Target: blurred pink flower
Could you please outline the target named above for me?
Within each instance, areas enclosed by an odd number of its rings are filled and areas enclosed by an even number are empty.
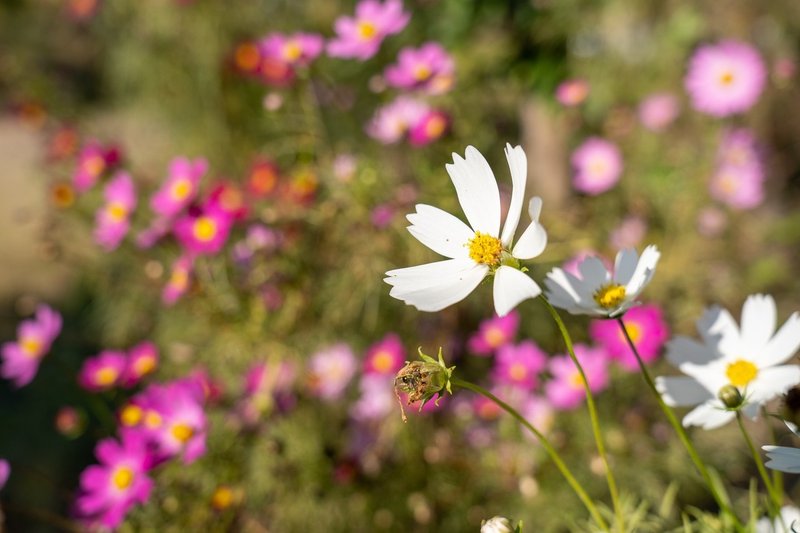
[[[450,117],[442,111],[433,109],[428,111],[420,117],[418,121],[410,125],[409,134],[409,141],[412,146],[423,146],[431,143],[439,139],[448,132],[450,121]]]
[[[349,182],[355,174],[357,169],[358,161],[354,155],[347,153],[342,154],[337,154],[333,162],[333,173],[337,180],[344,183]]]
[[[716,207],[711,206],[702,209],[698,214],[697,223],[698,230],[700,234],[706,237],[715,237],[721,234],[727,226],[727,216],[724,211]]]
[[[171,232],[173,219],[161,216],[157,216],[151,223],[149,227],[139,233],[136,237],[136,245],[142,249],[148,249],[155,245],[157,242]]]
[[[393,220],[396,214],[396,209],[391,204],[386,203],[377,205],[373,208],[370,215],[370,219],[374,227],[378,229],[383,229],[389,226]]]
[[[547,398],[536,395],[530,395],[521,402],[520,413],[538,430],[544,434],[548,433],[552,427],[555,420],[555,415],[553,406]],[[525,435],[534,440],[538,440],[537,437],[524,428],[521,428]]]
[[[773,66],[773,74],[778,81],[787,81],[794,77],[797,71],[797,63],[792,59],[788,57],[781,57],[776,60]]]
[[[225,214],[233,221],[240,221],[246,218],[249,212],[249,208],[243,191],[239,185],[226,180],[222,180],[215,183],[210,192],[204,205],[204,209],[213,211],[218,210]]]
[[[435,95],[446,93],[452,88],[454,77],[454,60],[438,42],[428,42],[418,48],[406,47],[399,52],[397,62],[386,69],[385,78],[390,86],[403,89],[418,89],[428,94]]]
[[[626,328],[644,363],[651,363],[656,359],[669,336],[669,328],[659,307],[655,305],[641,305],[630,309],[625,313],[624,318]],[[638,365],[634,355],[630,348],[618,322],[614,320],[592,320],[589,327],[590,338],[605,349],[611,359],[618,361],[622,367],[629,371],[634,372],[638,371]]]
[[[403,3],[399,0],[388,0],[382,3],[376,0],[362,0],[357,4],[354,17],[341,16],[333,23],[337,35],[327,43],[327,52],[331,57],[352,58],[363,60],[369,59],[376,54],[384,38],[389,35],[399,33],[407,24],[410,19],[410,14],[403,11]]]
[[[568,355],[561,355],[550,358],[549,368],[553,378],[545,384],[546,395],[552,406],[557,409],[568,410],[577,407],[586,398],[582,380],[579,371]],[[594,393],[599,392],[607,387],[609,378],[607,356],[603,348],[592,348],[583,344],[576,344],[574,348],[575,354],[582,366],[586,375],[590,389]]]
[[[573,185],[576,190],[592,196],[600,194],[609,190],[615,186],[619,179],[623,170],[623,162],[621,154],[617,146],[609,141],[598,137],[592,137],[583,142],[572,154],[571,161],[575,171],[573,178]]]
[[[62,318],[60,314],[44,304],[37,306],[34,318],[20,323],[17,329],[17,342],[5,342],[0,349],[0,355],[2,355],[2,365],[0,372],[3,378],[13,380],[16,387],[22,387],[31,382],[35,376],[42,358],[48,353],[55,338],[60,334],[62,327]]]
[[[159,355],[158,350],[154,343],[148,341],[144,341],[131,348],[128,352],[126,365],[120,378],[120,385],[124,387],[129,388],[135,385],[144,377],[154,372],[158,364]]]
[[[206,159],[202,158],[191,160],[185,157],[177,157],[171,161],[167,179],[151,199],[150,204],[153,211],[163,217],[170,218],[176,215],[190,204],[197,194],[200,181],[208,169],[208,163]]]
[[[127,172],[120,171],[107,184],[104,190],[105,204],[96,212],[94,237],[96,242],[108,251],[116,249],[126,235],[130,227],[130,217],[137,204],[135,188],[132,178]]]
[[[638,108],[638,116],[641,123],[649,130],[658,132],[663,130],[673,123],[680,112],[680,105],[677,97],[671,93],[655,93],[650,95],[641,102]]]
[[[365,374],[377,374],[392,377],[403,367],[406,357],[406,351],[398,335],[394,333],[389,333],[384,338],[370,346],[366,353],[363,370]]]
[[[700,46],[690,59],[684,83],[694,109],[716,117],[724,117],[746,111],[757,102],[765,85],[767,72],[763,61],[758,51],[747,43],[727,39],[717,44]]]
[[[489,356],[493,352],[503,346],[511,342],[516,335],[519,326],[520,318],[518,311],[513,311],[502,317],[496,316],[481,322],[478,331],[468,340],[468,349],[476,355]]]
[[[3,489],[10,475],[10,465],[8,461],[0,458],[0,490]]]
[[[94,392],[106,390],[110,389],[119,384],[121,378],[127,363],[127,357],[124,352],[115,350],[105,350],[100,352],[97,356],[86,359],[78,375],[78,382],[84,389]]]
[[[751,209],[761,204],[764,198],[763,184],[766,177],[761,149],[751,131],[745,128],[741,128],[726,131],[721,142],[717,157],[717,167],[709,185],[711,196],[719,201],[738,209]]]
[[[648,226],[646,221],[641,217],[635,215],[631,215],[624,218],[618,227],[611,232],[609,239],[610,245],[618,250],[628,248],[636,248],[642,241],[646,235]]]
[[[193,260],[189,255],[182,256],[173,263],[170,276],[162,292],[162,302],[168,306],[172,305],[186,293],[190,285],[191,277],[193,266]]]
[[[325,400],[335,400],[341,397],[357,369],[357,360],[350,347],[343,343],[339,343],[314,353],[309,361],[308,368],[309,377],[308,384],[311,393]]]
[[[393,377],[379,374],[364,374],[361,379],[359,385],[360,395],[349,411],[352,418],[359,422],[365,422],[382,418],[386,416],[397,407],[397,399],[394,392]]]
[[[541,350],[537,344],[530,340],[525,340],[516,345],[506,344],[498,349],[495,360],[495,364],[492,370],[492,378],[495,383],[502,385],[511,385],[526,390],[533,390],[538,384],[538,374],[547,367],[547,355]]]
[[[210,255],[218,253],[225,244],[229,235],[233,222],[231,215],[219,209],[198,208],[195,213],[190,213],[178,219],[175,223],[173,231],[177,240],[189,255],[205,254]]]
[[[579,105],[585,101],[590,91],[590,87],[587,81],[582,79],[570,79],[562,82],[556,87],[555,95],[558,102],[567,107],[571,107]]]
[[[277,404],[278,408],[284,409],[294,404],[295,400],[292,391],[296,378],[296,367],[288,361],[282,361],[277,363],[269,363],[259,362],[252,366],[245,375],[245,388],[243,396],[238,406],[238,411],[245,423],[252,426],[257,422],[266,411]]]
[[[95,140],[89,140],[82,148],[78,156],[77,166],[73,175],[73,184],[76,192],[82,193],[92,188],[107,170],[118,162],[119,156],[118,151],[113,147],[105,147]]]
[[[490,421],[499,418],[503,411],[495,402],[482,395],[476,395],[472,397],[471,406],[476,416],[484,420]],[[496,395],[496,391],[492,391],[495,395]]]
[[[385,144],[392,144],[399,141],[408,133],[410,129],[418,124],[429,111],[427,104],[407,96],[400,96],[388,104],[376,110],[366,129],[369,136]]]
[[[261,40],[260,45],[262,52],[265,56],[274,58],[283,61],[292,66],[307,66],[320,55],[323,49],[324,41],[321,35],[309,33],[297,33],[289,35],[278,33],[271,33]]]

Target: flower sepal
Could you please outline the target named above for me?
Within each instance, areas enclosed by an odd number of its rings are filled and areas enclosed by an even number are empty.
[[[405,366],[397,373],[394,383],[395,392],[400,402],[402,418],[404,422],[407,420],[399,394],[402,391],[408,395],[407,405],[420,401],[420,412],[426,403],[436,396],[435,403],[438,407],[440,397],[446,392],[452,395],[451,376],[456,366],[448,367],[444,361],[441,346],[438,352],[438,360],[425,354],[418,348],[419,357],[423,360],[406,362]]]

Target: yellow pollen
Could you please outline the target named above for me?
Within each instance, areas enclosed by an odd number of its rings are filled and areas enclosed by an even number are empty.
[[[186,443],[194,434],[194,430],[186,424],[182,423],[174,424],[171,429],[171,433],[173,437],[182,443]]]
[[[502,250],[502,245],[500,240],[488,234],[476,232],[474,237],[467,243],[469,247],[469,255],[476,263],[485,264],[491,266],[495,266],[499,263]]]
[[[388,373],[392,366],[393,360],[390,354],[385,351],[379,351],[373,358],[372,364],[375,370],[381,373]]]
[[[583,379],[578,371],[575,371],[569,378],[569,383],[573,388],[580,389],[584,389],[584,384]]]
[[[728,364],[726,371],[726,376],[731,384],[737,387],[745,387],[754,379],[755,379],[758,373],[758,368],[752,363],[742,359],[740,359],[732,363]]]
[[[123,221],[126,217],[128,212],[126,206],[119,202],[110,202],[106,208],[106,212],[109,218],[113,221],[118,223]]]
[[[122,410],[120,414],[120,420],[123,425],[129,427],[137,426],[141,422],[144,415],[143,410],[139,406],[133,405],[126,405]]]
[[[725,71],[720,78],[720,82],[724,85],[730,85],[734,80],[734,76],[732,72],[728,71]]]
[[[301,57],[302,53],[302,49],[300,45],[295,41],[290,41],[285,44],[283,49],[283,53],[284,57],[287,61],[296,61]]]
[[[180,179],[175,182],[171,188],[171,194],[174,199],[179,201],[184,199],[191,193],[192,189],[192,185],[190,181],[186,179]]]
[[[505,333],[498,327],[494,326],[488,328],[485,334],[486,343],[493,348],[496,348],[500,346],[505,342],[506,338]]]
[[[138,376],[142,376],[146,375],[150,373],[154,370],[156,366],[156,362],[154,357],[149,355],[144,357],[139,358],[134,364],[134,370]]]
[[[642,336],[642,332],[641,328],[638,324],[632,323],[626,323],[625,326],[627,332],[634,344],[640,340]],[[620,329],[620,335],[624,342],[625,338],[623,332]]]
[[[33,337],[23,337],[19,343],[22,350],[25,355],[31,358],[37,358],[40,354],[42,348],[42,344],[39,338]]]
[[[95,380],[98,385],[103,386],[108,386],[113,384],[116,380],[118,376],[117,370],[109,367],[105,367],[96,372],[95,376]]]
[[[612,309],[616,307],[624,300],[626,293],[625,287],[618,284],[609,284],[597,290],[594,295],[594,299],[599,306],[605,309]]]
[[[359,36],[364,40],[369,40],[373,38],[377,33],[377,29],[374,24],[368,21],[362,21],[358,23],[357,32]]]
[[[122,490],[126,489],[133,483],[134,477],[134,473],[130,468],[126,467],[119,467],[112,476],[112,482],[116,488]]]
[[[414,70],[414,78],[418,81],[425,81],[431,76],[432,72],[430,68],[426,65],[418,65]]]
[[[511,366],[509,370],[509,374],[512,379],[516,381],[520,381],[524,380],[527,376],[528,372],[525,366],[519,363],[516,363]]]
[[[183,290],[187,287],[189,279],[188,274],[185,270],[181,269],[175,269],[172,274],[168,283],[179,290]]]
[[[425,131],[428,137],[437,138],[443,134],[447,126],[447,121],[443,117],[439,116],[435,116],[429,120],[425,127]]]
[[[198,218],[193,227],[193,232],[196,239],[202,242],[208,242],[213,239],[217,232],[217,226],[213,219],[203,216]]]
[[[150,429],[156,429],[160,427],[162,423],[162,418],[160,414],[153,410],[149,410],[146,414],[144,418],[144,425]]]

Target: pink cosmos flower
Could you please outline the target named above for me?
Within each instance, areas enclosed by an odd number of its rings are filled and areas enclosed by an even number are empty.
[[[711,196],[719,201],[738,209],[751,209],[761,204],[764,198],[763,184],[766,177],[761,149],[751,131],[743,128],[726,131],[723,137],[717,156],[717,167],[709,185]]]
[[[494,367],[492,371],[492,378],[495,383],[503,385],[511,385],[526,390],[531,390],[538,385],[538,375],[547,365],[547,356],[531,339],[515,345],[507,344],[498,349]]]
[[[727,39],[717,44],[700,46],[690,59],[684,83],[694,109],[716,117],[724,117],[747,111],[757,102],[765,85],[767,73],[764,63],[758,51],[747,43]]]
[[[448,115],[439,110],[430,110],[420,117],[418,121],[410,126],[409,135],[409,141],[412,146],[423,146],[431,143],[441,138],[449,130],[450,120]]]
[[[611,232],[609,239],[610,244],[615,248],[619,250],[627,248],[635,248],[641,243],[645,236],[648,228],[647,223],[642,217],[634,215],[626,216],[618,227]]]
[[[481,323],[477,332],[468,340],[468,347],[471,352],[477,355],[488,356],[493,352],[503,346],[511,342],[516,335],[519,326],[520,318],[518,311],[513,311],[502,317],[496,316],[490,319],[485,320]]]
[[[189,205],[197,195],[200,181],[208,169],[208,163],[206,159],[202,158],[191,160],[185,157],[177,157],[170,162],[167,179],[153,196],[150,202],[151,209],[157,214],[168,219],[172,218]]]
[[[350,416],[359,423],[383,418],[392,412],[397,406],[392,377],[379,374],[364,374],[359,384],[360,396],[350,408]]]
[[[568,355],[551,357],[549,367],[553,379],[546,383],[545,388],[547,398],[554,408],[564,410],[574,409],[586,398],[580,374],[577,368]],[[606,388],[609,378],[607,366],[607,356],[602,348],[594,348],[581,344],[576,344],[574,348],[575,354],[582,366],[588,380],[590,389],[593,393],[598,392]]]
[[[536,395],[530,395],[521,402],[521,406],[519,410],[523,417],[542,433],[547,434],[551,429],[554,423],[555,418],[553,406],[547,398]],[[538,440],[533,434],[524,429],[525,434],[531,439]]]
[[[86,359],[78,376],[78,381],[81,386],[89,391],[96,392],[110,389],[119,384],[123,373],[127,364],[127,357],[125,353],[121,351],[111,350],[105,350],[100,352],[97,356]]]
[[[50,350],[52,343],[62,330],[62,316],[47,305],[38,305],[34,319],[22,321],[17,328],[17,342],[5,342],[0,349],[0,354],[2,358],[2,365],[0,372],[3,378],[13,380],[15,386],[19,388],[31,382],[36,374],[41,360]]]
[[[90,466],[83,471],[80,478],[81,492],[76,501],[77,510],[83,519],[113,529],[120,525],[126,515],[135,504],[143,504],[148,500],[153,484],[147,473],[151,467],[151,458],[144,440],[136,435],[132,435],[119,442],[113,439],[105,439],[99,442],[95,450],[95,454],[101,464]]]
[[[400,140],[429,113],[430,109],[426,104],[418,100],[405,96],[400,96],[390,103],[380,108],[376,111],[366,129],[369,136],[384,144],[393,144]]]
[[[144,377],[154,372],[158,364],[159,355],[158,350],[154,343],[148,341],[144,341],[131,348],[128,353],[126,365],[120,379],[120,385],[124,387],[129,388],[137,384]]]
[[[325,400],[335,400],[341,397],[357,369],[357,360],[349,346],[343,343],[339,343],[313,354],[308,364],[309,380],[309,388],[311,393]]]
[[[645,98],[640,104],[638,108],[638,116],[640,121],[644,127],[652,131],[658,132],[665,129],[674,122],[680,112],[680,105],[677,97],[671,93],[666,92],[664,93],[654,93]]]
[[[573,179],[573,185],[575,189],[586,194],[594,196],[610,190],[619,181],[623,168],[623,162],[621,154],[616,145],[604,139],[597,137],[593,137],[588,139],[573,152],[571,159],[575,172]]]
[[[503,411],[495,402],[481,395],[476,395],[472,397],[471,406],[476,416],[483,420],[490,421],[498,419],[501,415]],[[495,390],[493,393],[497,395]]]
[[[142,249],[148,249],[152,247],[160,240],[171,232],[173,219],[161,216],[157,216],[151,223],[149,227],[139,233],[136,237],[136,245]]]
[[[169,279],[163,289],[162,294],[162,302],[168,306],[172,305],[186,293],[190,285],[193,266],[193,258],[187,254],[179,258],[173,263],[171,273]]]
[[[286,35],[279,33],[273,33],[266,36],[260,43],[261,50],[265,56],[280,60],[293,67],[300,66],[308,66],[314,59],[320,55],[323,49],[324,40],[320,35],[308,33],[297,33],[290,35]]]
[[[396,209],[390,204],[384,203],[376,206],[372,209],[370,216],[370,220],[374,227],[378,229],[384,229],[390,225],[396,216]]]
[[[97,182],[105,171],[106,171],[118,161],[119,156],[118,151],[114,148],[106,148],[98,142],[94,140],[90,140],[83,147],[78,156],[78,160],[76,169],[73,175],[73,184],[76,192],[81,193],[85,192],[93,187]]]
[[[164,386],[151,386],[149,390],[151,405],[161,416],[163,421],[159,428],[151,434],[159,454],[168,458],[180,455],[185,464],[190,464],[205,453],[206,445],[207,420],[202,406],[203,394],[194,380],[180,380],[169,383]]]
[[[570,79],[562,82],[557,86],[555,94],[558,102],[567,107],[573,107],[579,105],[585,101],[590,91],[590,87],[587,81],[582,79]]]
[[[282,410],[292,407],[296,401],[292,392],[296,377],[296,367],[288,361],[282,361],[276,364],[258,363],[252,366],[245,375],[245,389],[243,397],[238,406],[238,410],[243,420],[251,426],[257,423],[261,416],[271,408],[276,407]]]
[[[231,182],[223,180],[215,184],[211,191],[205,204],[205,209],[212,210],[218,210],[225,214],[233,221],[240,221],[247,217],[249,210],[242,190],[240,186]]]
[[[173,231],[178,241],[188,254],[192,255],[203,254],[213,255],[220,251],[227,240],[233,221],[230,215],[219,209],[211,209],[199,208],[195,213],[191,213],[178,219],[175,223]]]
[[[352,58],[363,60],[369,59],[376,54],[384,38],[389,35],[399,33],[407,24],[410,19],[410,14],[403,11],[403,6],[401,0],[387,0],[383,3],[376,0],[362,0],[356,6],[355,17],[340,17],[335,21],[334,26],[337,36],[327,43],[327,52],[331,57]]]
[[[432,95],[444,94],[452,88],[454,77],[454,62],[452,58],[440,44],[435,42],[428,42],[418,48],[406,47],[399,52],[397,63],[389,66],[385,72],[385,78],[390,86],[402,89],[417,89]]]
[[[130,216],[136,205],[137,201],[133,180],[127,172],[119,171],[104,189],[105,204],[96,212],[96,224],[94,234],[95,241],[109,252],[118,247],[130,228]]]
[[[10,465],[8,461],[4,459],[0,459],[0,490],[3,489],[10,475]]]
[[[656,359],[669,336],[669,328],[659,307],[655,305],[642,305],[629,309],[624,318],[626,328],[642,359],[646,363],[651,363]],[[618,361],[622,367],[629,371],[634,372],[638,370],[638,365],[618,322],[614,320],[592,320],[589,329],[591,339],[605,349],[611,359]]]
[[[347,153],[337,154],[333,161],[332,167],[333,173],[337,180],[343,183],[350,182],[357,170],[358,166],[358,160],[354,155]]]
[[[399,336],[394,333],[389,333],[381,340],[371,346],[367,351],[364,363],[364,374],[375,374],[392,377],[403,367],[405,359],[406,353]]]

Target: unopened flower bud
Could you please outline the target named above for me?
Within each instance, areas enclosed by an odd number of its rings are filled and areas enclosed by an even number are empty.
[[[408,393],[408,405],[420,401],[420,411],[427,401],[436,396],[438,406],[438,398],[442,396],[445,391],[452,393],[450,383],[450,378],[454,367],[448,368],[443,361],[441,347],[438,354],[438,361],[426,355],[419,349],[419,355],[424,360],[408,362],[397,374],[394,383],[395,390],[399,397],[399,392]],[[401,412],[404,422],[406,418],[401,401]]]
[[[516,530],[512,526],[510,520],[504,517],[496,516],[482,522],[480,533],[512,533]]]
[[[728,384],[720,388],[717,396],[728,409],[738,409],[744,404],[744,399],[738,388],[732,385]]]

